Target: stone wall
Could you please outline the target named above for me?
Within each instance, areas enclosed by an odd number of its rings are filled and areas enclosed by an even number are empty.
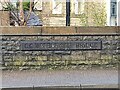
[[[31,69],[39,69],[37,70],[44,69],[79,69],[83,68],[102,67],[118,67],[118,63],[120,59],[119,57],[120,53],[120,35],[119,31],[120,31],[119,27],[92,27],[86,28],[84,27],[61,27],[61,31],[60,32],[60,27],[30,27],[21,27],[17,28],[11,27],[12,28],[3,27],[5,28],[1,28],[3,33],[2,36],[2,61],[3,69],[12,69],[16,70]],[[21,51],[20,46],[20,41],[31,41],[29,40],[46,41],[102,41],[102,50],[80,51],[65,51],[61,53],[54,51]],[[77,28],[77,29],[76,33],[74,30]],[[16,35],[14,31],[15,29],[16,33]],[[31,32],[27,32],[30,30],[31,30]],[[56,32],[54,31],[55,29],[56,31]],[[88,31],[91,30],[91,32]],[[68,33],[67,31],[68,29]],[[101,34],[100,32],[101,30]]]

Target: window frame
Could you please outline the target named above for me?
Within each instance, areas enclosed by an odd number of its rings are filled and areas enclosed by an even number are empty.
[[[36,0],[36,1],[40,1],[37,3],[35,1],[35,0],[34,1],[34,3],[36,3],[38,6],[41,6],[41,7],[38,7],[38,10],[36,5],[35,5],[33,9],[37,11],[39,11],[43,10],[43,4],[42,0]]]
[[[80,0],[82,1],[76,0],[74,0],[74,14],[77,15],[84,14],[85,6],[85,0]]]
[[[57,5],[58,0],[52,0],[52,14],[55,15],[61,15],[62,13],[62,2],[59,2]],[[59,9],[60,7],[60,11],[59,13]],[[59,7],[59,5],[60,5],[60,6]]]

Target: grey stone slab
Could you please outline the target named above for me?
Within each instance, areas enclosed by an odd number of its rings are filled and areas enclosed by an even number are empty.
[[[42,71],[44,70],[40,71],[33,71],[35,70],[27,71],[3,71],[2,75],[3,75],[2,79],[3,81],[2,83],[3,87],[32,87],[34,85],[35,87],[39,86],[37,87],[44,86],[79,86],[80,84],[85,85],[107,85],[112,84],[117,85],[118,83],[118,71],[113,69],[113,70],[107,69],[109,70],[98,69],[94,70],[94,69],[92,70],[66,70],[50,71],[51,70]]]

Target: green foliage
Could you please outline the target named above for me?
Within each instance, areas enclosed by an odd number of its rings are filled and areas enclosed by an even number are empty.
[[[81,14],[80,17],[80,21],[82,26],[88,26],[88,21],[87,23],[88,16],[85,14]]]
[[[80,20],[80,21],[82,24],[80,25],[85,26],[105,26],[106,25],[106,21],[107,15],[105,5],[107,4],[103,3],[91,2],[86,2],[85,5],[85,11],[82,15],[81,13]]]
[[[24,11],[29,10],[30,6],[30,1],[26,1],[28,2],[23,2],[23,9]],[[18,2],[16,4],[19,8],[19,2]]]
[[[29,10],[30,6],[30,2],[23,2],[23,10],[26,10],[24,11]]]
[[[12,3],[6,3],[6,5],[3,5],[3,10],[11,11],[14,10],[18,10],[17,6],[16,8]],[[30,2],[29,1],[27,2],[23,2],[23,9],[24,11],[29,10],[30,6]],[[19,8],[19,2],[18,2],[16,4]]]

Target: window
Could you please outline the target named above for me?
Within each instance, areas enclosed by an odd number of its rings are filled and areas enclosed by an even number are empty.
[[[35,3],[34,7],[34,10],[42,10],[42,0],[34,0],[34,5]]]
[[[62,14],[62,3],[60,2],[58,1],[60,0],[52,0],[52,14]]]
[[[111,16],[116,16],[117,14],[117,2],[115,1],[111,1]]]
[[[74,0],[75,5],[74,3],[75,6],[74,9],[75,7],[74,11],[75,9],[75,14],[80,14],[84,13],[84,6],[85,0],[79,0],[81,1],[77,0]]]

